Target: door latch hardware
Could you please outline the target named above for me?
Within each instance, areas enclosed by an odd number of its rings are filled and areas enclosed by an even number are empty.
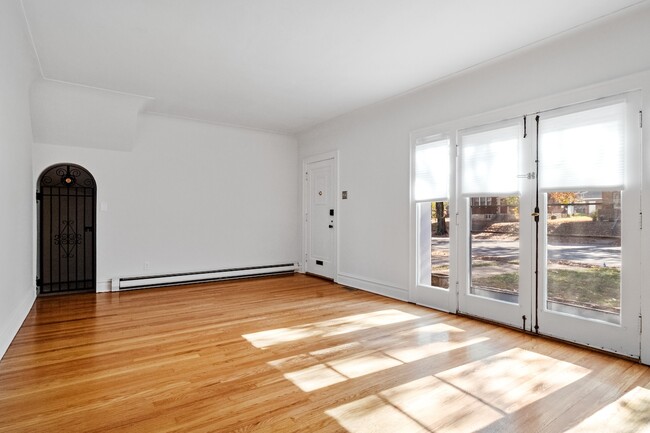
[[[529,172],[529,173],[517,175],[517,178],[524,178],[529,180],[533,180],[537,177],[536,176],[535,172]]]

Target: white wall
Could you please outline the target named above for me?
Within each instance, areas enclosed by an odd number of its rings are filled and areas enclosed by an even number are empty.
[[[31,87],[31,111],[34,141],[54,144],[116,150],[130,150],[134,147],[138,123],[138,114],[153,99],[145,97],[126,94],[48,80],[37,80]]]
[[[340,190],[349,190],[349,199],[339,202],[339,282],[405,299],[408,295],[410,270],[409,263],[409,133],[414,130],[524,102],[650,69],[650,7],[647,3],[606,21],[567,34],[521,52],[497,60],[404,96],[365,108],[321,125],[299,136],[300,158],[336,150],[340,151]]]
[[[299,257],[298,225],[298,164],[296,139],[289,136],[241,129],[148,114],[138,116],[139,129],[132,151],[120,151],[36,143],[33,147],[34,181],[46,167],[63,161],[82,165],[94,175],[98,189],[97,254],[98,289],[107,289],[109,280],[117,276],[133,276],[246,266],[297,262]],[[150,262],[150,268],[145,271],[144,262]],[[108,208],[101,212],[102,202]]]
[[[24,27],[24,22],[18,1],[1,0],[0,5],[0,198],[3,202],[0,206],[0,357],[2,357],[33,303],[35,296],[35,278],[32,267],[32,234],[34,194],[32,190],[31,137],[29,98],[29,87],[36,75],[35,65]]]

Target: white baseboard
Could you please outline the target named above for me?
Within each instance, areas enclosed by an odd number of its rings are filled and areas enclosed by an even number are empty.
[[[339,284],[359,289],[384,296],[403,301],[408,301],[408,290],[389,284],[374,280],[372,280],[354,275],[343,273],[339,273],[336,282]]]
[[[110,280],[108,281],[97,282],[96,284],[96,293],[100,293],[111,292],[111,281]]]
[[[29,313],[33,305],[36,298],[36,292],[34,287],[24,297],[22,301],[13,309],[13,313],[4,323],[2,329],[0,329],[0,359],[2,359],[25,319]]]

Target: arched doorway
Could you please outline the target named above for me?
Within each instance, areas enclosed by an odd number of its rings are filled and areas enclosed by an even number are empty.
[[[96,291],[96,184],[92,175],[84,168],[76,164],[64,163],[51,166],[43,171],[39,178],[37,186],[38,216],[38,271],[37,286],[39,295],[62,293],[91,292]]]

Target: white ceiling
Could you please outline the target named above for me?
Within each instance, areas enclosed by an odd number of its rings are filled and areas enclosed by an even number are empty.
[[[361,107],[389,98],[607,15],[642,1],[634,0],[236,0],[22,0],[44,78],[156,98],[148,107],[151,111],[238,126],[293,133]]]

